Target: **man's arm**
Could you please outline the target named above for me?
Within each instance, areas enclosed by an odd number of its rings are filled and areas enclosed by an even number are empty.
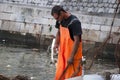
[[[58,49],[60,41],[60,33],[59,28],[56,34],[56,37],[54,47],[54,51],[55,53],[57,48]]]
[[[74,42],[72,50],[71,55],[68,61],[68,63],[72,64],[74,59],[74,57],[79,47],[79,44],[81,40],[81,36],[75,35],[74,38]]]

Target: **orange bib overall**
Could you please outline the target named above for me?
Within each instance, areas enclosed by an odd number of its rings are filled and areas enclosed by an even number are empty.
[[[67,61],[69,58],[70,57],[73,46],[73,42],[74,43],[72,39],[71,40],[68,28],[62,27],[60,24],[60,47],[58,55],[58,60],[56,69],[55,80],[59,80],[59,79],[61,75],[65,69],[67,65]],[[65,74],[64,75],[62,80],[70,78],[71,76],[76,70],[78,66],[80,61],[82,58],[82,43],[80,42],[78,50],[74,57],[74,60],[73,65],[70,65],[67,70]],[[82,74],[82,67],[81,65],[79,73],[76,75],[79,76]]]

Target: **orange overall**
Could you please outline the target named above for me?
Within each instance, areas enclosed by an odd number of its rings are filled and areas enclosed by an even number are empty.
[[[56,70],[55,80],[59,80],[59,79],[61,75],[65,69],[67,65],[67,61],[69,58],[70,57],[73,46],[73,41],[70,37],[69,31],[68,28],[62,27],[60,24],[60,47],[58,56],[58,60]],[[67,70],[62,79],[63,80],[71,77],[71,76],[76,70],[79,64],[80,59],[81,61],[82,55],[82,43],[80,42],[78,50],[74,57],[74,60],[73,65],[70,65]],[[82,67],[81,65],[79,73],[76,75],[79,76],[82,74]]]

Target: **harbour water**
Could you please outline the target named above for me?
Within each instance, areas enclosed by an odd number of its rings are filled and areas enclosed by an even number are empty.
[[[0,45],[0,74],[2,74],[8,77],[13,77],[17,75],[23,75],[27,76],[31,78],[31,80],[53,80],[55,72],[55,66],[54,64],[50,64],[51,59],[50,58],[50,53],[49,55],[46,51],[48,50],[44,50],[40,49],[42,50],[31,48],[17,47],[2,45]],[[118,69],[114,62],[115,61],[109,60],[99,59],[95,61],[91,69],[90,70],[86,70],[85,69],[84,74],[102,74],[106,71],[110,71],[115,72],[117,73],[117,69]]]

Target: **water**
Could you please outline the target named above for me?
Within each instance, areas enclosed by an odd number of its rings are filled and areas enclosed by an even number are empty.
[[[44,51],[36,51],[32,49],[21,48],[17,48],[11,47],[0,46],[0,74],[2,74],[9,77],[19,75],[25,75],[29,77],[31,77],[32,80],[53,80],[55,70],[55,66],[54,65],[50,65],[50,59],[48,54]]]
[[[25,75],[29,77],[33,80],[53,80],[55,72],[55,65],[50,64],[50,56],[47,52],[43,50],[37,51],[36,49],[32,49],[17,47],[7,47],[3,45],[0,45],[0,74],[2,74],[9,77],[19,75]],[[102,59],[100,59],[96,61],[95,62],[90,70],[84,70],[85,74],[92,74],[99,73],[101,74],[105,72],[106,71],[110,71],[117,72],[117,67],[114,62],[110,61],[106,61]]]

